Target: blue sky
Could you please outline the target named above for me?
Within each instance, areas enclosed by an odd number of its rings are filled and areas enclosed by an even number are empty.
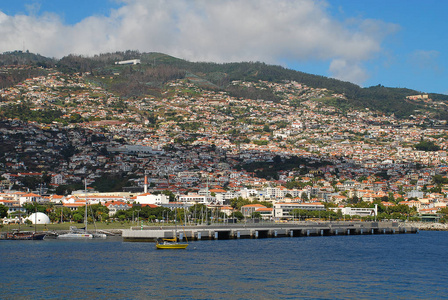
[[[261,61],[271,64],[278,64],[301,71],[350,81],[362,86],[381,85],[392,87],[404,87],[422,91],[448,94],[448,41],[445,37],[448,27],[445,16],[448,11],[448,1],[436,0],[259,0],[75,0],[0,0],[0,52],[25,49],[42,55],[59,58],[72,53],[86,55],[131,49],[146,52],[156,51],[193,61],[229,62],[234,61]]]

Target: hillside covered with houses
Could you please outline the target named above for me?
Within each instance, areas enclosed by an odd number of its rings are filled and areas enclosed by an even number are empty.
[[[37,209],[49,214],[53,222],[64,221],[81,222],[86,202],[93,208],[97,221],[143,219],[149,222],[162,222],[173,218],[173,208],[179,208],[190,222],[217,220],[258,218],[275,221],[312,218],[341,219],[359,219],[446,220],[448,197],[447,132],[445,120],[433,112],[446,109],[445,102],[425,94],[405,95],[402,101],[427,107],[405,116],[364,107],[349,106],[351,96],[340,91],[291,79],[275,78],[268,80],[253,78],[213,77],[200,68],[185,70],[185,63],[166,62],[169,68],[149,64],[142,59],[120,64],[104,59],[100,66],[71,70],[65,62],[63,70],[52,64],[1,64],[0,72],[4,80],[0,90],[0,173],[1,177],[0,210],[5,222],[16,222],[20,217]],[[217,83],[227,82],[225,90]],[[89,188],[84,191],[84,180]]]

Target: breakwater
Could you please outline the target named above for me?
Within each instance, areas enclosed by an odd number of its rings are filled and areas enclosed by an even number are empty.
[[[432,231],[448,231],[448,224],[427,222],[413,222],[410,224],[414,227],[418,228],[419,230]]]
[[[210,240],[256,238],[304,237],[311,236],[357,235],[384,234],[395,234],[418,233],[418,228],[403,223],[393,222],[296,222],[298,223],[239,224],[188,226],[177,226],[177,235],[180,240]],[[152,227],[146,227],[133,227],[122,231],[123,241],[133,242],[138,241],[144,241],[153,242],[160,238],[174,238],[176,230],[174,226]]]

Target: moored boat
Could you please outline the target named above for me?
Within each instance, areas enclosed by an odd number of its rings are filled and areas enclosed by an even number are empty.
[[[186,249],[188,245],[188,239],[187,241],[186,239],[187,243],[178,243],[177,230],[177,208],[176,211],[175,218],[176,222],[174,234],[174,237],[170,239],[171,238],[165,238],[160,240],[158,239],[156,243],[156,248],[159,249]]]
[[[93,237],[93,235],[89,233],[84,230],[81,230],[77,228],[72,226],[71,228],[70,226],[70,232],[63,234],[58,235],[57,238],[60,239],[92,239]]]
[[[179,243],[177,242],[177,238],[172,238],[174,239],[163,239],[161,242],[157,241],[156,246],[157,249],[186,249],[188,245],[188,243]]]
[[[1,240],[42,240],[46,237],[46,233],[40,233],[34,232],[22,231],[14,230],[16,231],[1,234],[0,237]]]

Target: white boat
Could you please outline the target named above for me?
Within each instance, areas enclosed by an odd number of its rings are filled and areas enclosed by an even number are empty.
[[[86,231],[86,230],[76,228],[78,227],[70,227],[70,232],[65,234],[62,234],[57,237],[59,239],[92,239],[93,237],[94,236]]]
[[[100,238],[104,239],[107,238],[107,235],[103,233],[98,233],[96,232],[92,234],[93,238]]]

